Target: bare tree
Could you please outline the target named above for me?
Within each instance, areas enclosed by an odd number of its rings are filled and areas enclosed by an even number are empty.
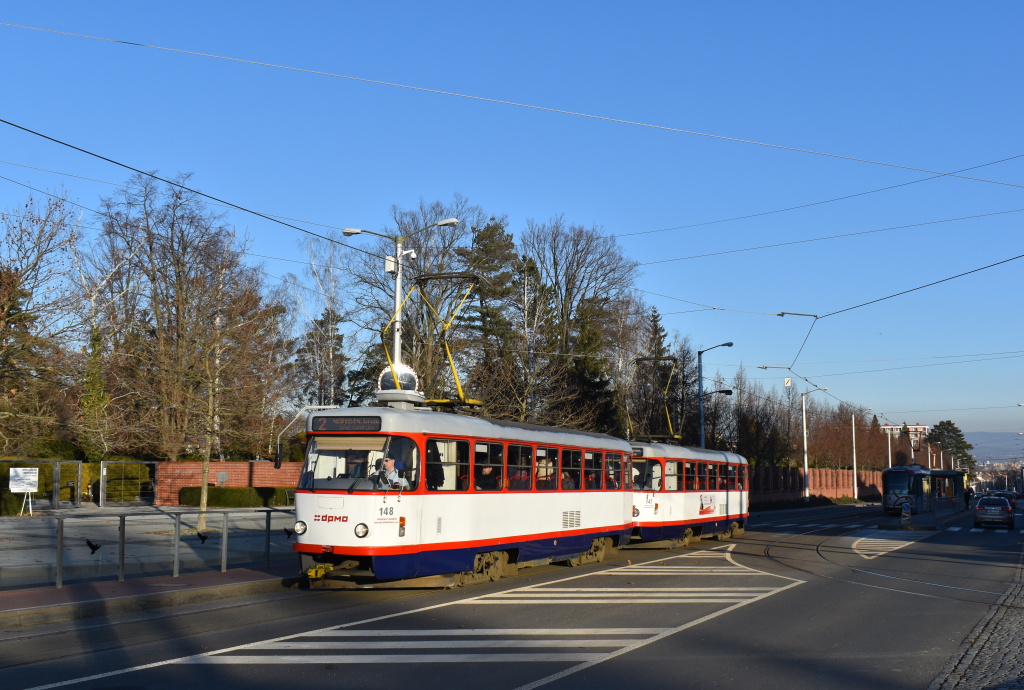
[[[9,451],[32,442],[54,423],[66,401],[59,377],[71,367],[66,348],[68,338],[76,326],[72,309],[74,298],[69,281],[70,259],[76,239],[73,214],[65,195],[48,197],[43,204],[30,197],[21,208],[0,213],[0,447]]]

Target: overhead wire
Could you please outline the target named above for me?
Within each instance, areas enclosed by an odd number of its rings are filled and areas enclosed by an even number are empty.
[[[7,125],[112,164],[159,181],[166,184],[214,201],[237,210],[242,211],[340,246],[370,254],[359,248],[346,244],[328,236],[322,235],[263,213],[205,193],[182,184],[162,177],[154,173],[145,171],[69,143],[4,119],[0,118],[0,123]]]
[[[1007,182],[965,176],[917,167],[758,141],[612,117],[480,96],[348,75],[246,59],[117,39],[4,22],[0,22],[0,26],[4,26],[144,48],[296,72],[427,93],[570,116],[600,121],[684,134],[811,155],[924,173],[1019,188],[1024,186]]]
[[[946,219],[942,219],[855,232],[762,245],[751,247],[719,251],[669,259],[662,259],[639,263],[638,266],[645,266],[704,258],[804,244],[880,233],[897,230],[978,219],[1024,212],[1024,208],[1006,210]]]
[[[816,201],[789,207],[728,218],[661,229],[614,234],[614,237],[625,237],[650,234],[703,227],[741,220],[745,220],[818,206],[891,190],[945,177],[953,173],[933,175],[916,180],[828,199]],[[998,164],[1019,158],[1024,157],[1023,153],[994,161],[965,168],[953,172],[955,173],[962,172]]]

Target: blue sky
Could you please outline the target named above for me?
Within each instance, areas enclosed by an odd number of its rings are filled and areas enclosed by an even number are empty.
[[[569,222],[603,227],[641,267],[636,284],[674,330],[701,348],[734,341],[705,355],[705,373],[732,376],[740,365],[767,386],[782,385],[786,365],[839,400],[872,409],[893,423],[931,423],[950,418],[965,431],[1024,431],[1024,346],[1020,281],[1024,250],[1024,156],[1020,36],[1024,6],[1016,2],[730,2],[522,2],[496,7],[493,3],[57,2],[0,3],[0,53],[5,75],[1,118],[138,168],[167,175],[191,171],[197,188],[242,206],[302,221],[299,225],[385,229],[392,205],[405,208],[461,194],[493,215],[507,214],[514,232],[562,213]],[[65,187],[87,207],[128,178],[128,171],[0,124],[0,175],[45,190]],[[229,221],[247,232],[269,275],[299,271],[301,233],[250,215],[231,211]],[[0,207],[23,202],[27,189],[0,179]],[[976,272],[873,304],[846,309],[971,271]],[[160,51],[99,38],[172,48]]]

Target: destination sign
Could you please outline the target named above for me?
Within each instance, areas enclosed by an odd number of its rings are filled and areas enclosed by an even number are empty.
[[[313,431],[369,432],[380,432],[382,422],[381,417],[377,416],[314,416],[311,427]]]

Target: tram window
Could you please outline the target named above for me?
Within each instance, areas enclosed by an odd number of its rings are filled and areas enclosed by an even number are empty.
[[[747,478],[747,465],[738,465],[738,484],[737,488],[740,492],[746,489],[744,488],[749,486]]]
[[[622,486],[623,466],[621,460],[621,454],[615,453],[605,453],[605,460],[606,464],[604,489],[609,490],[619,490]]]
[[[683,478],[681,474],[683,463],[679,461],[666,461],[665,466],[665,491],[681,491],[683,488]]]
[[[508,489],[514,491],[529,491],[532,487],[533,452],[531,447],[511,444],[508,447]]]
[[[594,451],[586,451],[584,454],[584,488],[588,490],[598,490],[602,489],[603,483],[603,457],[602,453]]]
[[[737,490],[737,466],[733,465],[729,465],[726,467],[727,473],[727,490],[732,491]]]
[[[419,476],[419,448],[413,440],[405,437],[393,436],[389,440],[385,451],[386,457],[396,458],[396,466],[399,470],[399,475],[404,477],[408,482],[410,490],[416,489]]]
[[[553,490],[557,489],[558,485],[557,479],[559,475],[558,454],[557,449],[553,448],[539,447],[537,449],[536,486],[537,490]]]
[[[661,464],[658,460],[652,459],[634,460],[634,474],[633,486],[635,490],[657,491],[661,489],[663,472]]]
[[[707,479],[708,483],[707,485],[709,491],[716,491],[723,487],[719,487],[718,476],[719,465],[710,462],[708,465]]]
[[[575,490],[580,488],[581,484],[582,454],[580,450],[566,449],[562,451],[562,470],[560,482],[560,488],[564,490]]]
[[[708,490],[708,463],[697,463],[697,490],[704,491]]]
[[[464,490],[468,484],[469,460],[469,443],[464,440],[451,440],[429,439],[426,448],[426,458],[425,479],[428,491],[449,491]]]
[[[498,443],[475,442],[473,485],[476,491],[497,491],[502,489],[504,472],[503,453],[503,445]]]
[[[685,490],[690,491],[696,490],[696,463],[692,462],[685,462],[684,472],[685,470]]]

